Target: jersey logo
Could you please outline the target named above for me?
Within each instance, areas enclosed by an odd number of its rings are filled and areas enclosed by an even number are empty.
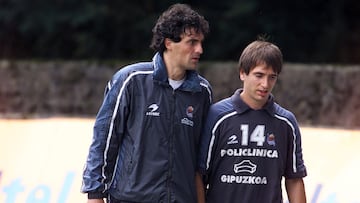
[[[233,135],[228,138],[228,142],[227,143],[228,145],[233,144],[237,144],[238,143],[237,136],[238,135],[233,134],[235,135]]]
[[[249,160],[243,160],[243,161],[237,164],[234,164],[234,171],[235,173],[246,172],[253,174],[256,170],[257,166],[254,164]]]
[[[225,175],[221,175],[221,181],[222,183],[233,184],[239,184],[258,185],[267,185],[267,177],[256,176],[252,175],[237,175],[227,174],[229,175],[223,174]],[[245,172],[253,174],[256,172],[256,169],[258,167],[249,160],[244,160],[238,164],[234,164],[234,172],[236,173]]]
[[[275,135],[272,133],[268,133],[267,136],[267,140],[266,138],[267,143],[271,146],[275,146],[276,142],[275,141]]]
[[[148,112],[146,112],[146,115],[149,116],[160,116],[160,112],[157,112],[157,111],[159,107],[156,103],[152,104],[148,107]]]

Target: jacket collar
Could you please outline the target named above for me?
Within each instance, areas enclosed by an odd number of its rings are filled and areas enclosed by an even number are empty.
[[[233,104],[236,111],[240,114],[241,114],[249,110],[253,110],[241,99],[240,95],[243,90],[244,89],[237,89],[233,95],[231,96],[231,100]],[[264,110],[270,114],[272,116],[276,115],[275,114],[274,103],[274,98],[272,94],[271,93],[267,101],[263,108],[259,109],[260,110]]]
[[[153,60],[154,71],[153,74],[153,79],[162,85],[166,85],[169,86],[168,78],[168,74],[166,68],[163,58],[162,54],[158,52],[154,55]],[[193,70],[188,70],[187,69],[184,83],[179,87],[180,90],[194,92],[200,92],[201,88],[199,76],[197,72]]]

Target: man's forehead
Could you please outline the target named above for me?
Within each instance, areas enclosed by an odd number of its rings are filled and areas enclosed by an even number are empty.
[[[272,66],[267,64],[268,63],[262,62],[260,63],[256,63],[258,64],[249,71],[254,72],[256,72],[269,71],[273,73],[274,74],[276,74],[275,70]]]
[[[181,36],[184,38],[184,37],[199,38],[203,39],[204,37],[203,33],[199,30],[197,30],[194,28],[186,28],[182,34]]]

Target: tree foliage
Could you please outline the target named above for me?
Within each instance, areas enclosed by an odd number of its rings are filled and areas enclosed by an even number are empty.
[[[52,59],[148,59],[153,54],[149,47],[152,34],[151,30],[157,18],[168,6],[179,1],[152,0],[143,1],[139,0],[126,1],[122,0],[92,1],[75,0],[0,0],[0,58],[9,58],[18,59],[29,58]],[[355,0],[317,0],[307,1],[229,0],[225,1],[211,0],[204,1],[196,0],[180,1],[189,4],[208,19],[211,31],[204,44],[204,59],[211,60],[237,60],[242,49],[251,41],[261,36],[278,45],[282,49],[286,61],[310,63],[314,62],[333,63],[360,63],[360,17],[357,13],[360,9],[360,2]]]

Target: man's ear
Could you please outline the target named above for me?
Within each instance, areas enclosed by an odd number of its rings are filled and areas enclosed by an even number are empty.
[[[239,72],[239,77],[241,81],[244,81],[246,73],[245,73],[244,69],[240,69]]]
[[[168,38],[165,38],[164,43],[165,47],[167,50],[171,50],[171,46],[173,42],[171,42],[173,41]]]

